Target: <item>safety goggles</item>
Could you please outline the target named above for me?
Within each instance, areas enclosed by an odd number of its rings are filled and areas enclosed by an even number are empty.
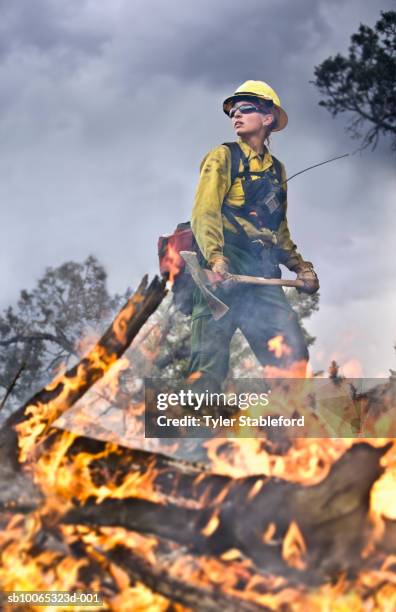
[[[239,111],[243,114],[248,114],[256,112],[263,113],[263,110],[257,106],[256,107],[253,103],[247,102],[241,104],[237,106],[237,105],[233,106],[228,113],[230,118],[233,118],[237,111]]]

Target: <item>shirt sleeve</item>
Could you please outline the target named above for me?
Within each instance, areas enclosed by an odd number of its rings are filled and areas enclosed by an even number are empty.
[[[286,200],[285,217],[279,227],[277,234],[277,243],[279,254],[280,263],[281,263],[291,270],[298,266],[303,262],[303,258],[297,250],[297,247],[291,238],[287,220],[287,183],[283,183],[283,188]],[[282,182],[286,180],[286,173],[283,163],[282,166]]]
[[[221,212],[223,201],[231,185],[230,170],[231,157],[228,148],[224,146],[220,146],[208,153],[201,164],[200,177],[195,196],[191,222],[192,230],[199,247],[207,262],[211,264],[216,256],[223,254],[224,241],[222,216]]]

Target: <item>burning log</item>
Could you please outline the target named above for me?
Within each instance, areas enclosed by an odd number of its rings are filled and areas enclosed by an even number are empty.
[[[172,601],[180,603],[194,610],[199,610],[203,612],[216,612],[220,609],[224,609],[228,612],[257,612],[270,609],[249,601],[245,601],[239,597],[226,594],[208,585],[192,585],[185,581],[174,577],[169,570],[173,560],[166,555],[157,555],[156,563],[152,564],[138,556],[131,554],[131,551],[122,546],[118,546],[107,553],[107,557],[125,570],[130,577],[141,581],[154,591],[167,597]]]
[[[148,318],[156,309],[166,295],[165,280],[159,281],[157,276],[147,288],[148,278],[145,276],[134,294],[123,307],[102,337],[83,359],[64,374],[55,379],[51,384],[34,395],[28,402],[9,417],[0,431],[0,463],[12,461],[14,470],[18,468],[16,425],[24,434],[26,439],[30,437],[24,455],[34,448],[37,443],[45,437],[54,421],[84,395],[89,388],[102,377],[123,354]]]
[[[230,549],[237,549],[253,561],[256,567],[292,576],[296,573],[307,582],[317,582],[340,571],[350,572],[359,566],[367,528],[370,489],[383,471],[379,464],[380,459],[388,449],[390,445],[377,449],[364,443],[353,446],[333,467],[328,476],[319,484],[307,487],[273,478],[253,477],[236,479],[207,475],[202,480],[201,487],[206,493],[205,509],[184,506],[176,503],[156,503],[143,499],[126,498],[105,500],[99,504],[91,501],[80,507],[73,508],[61,519],[68,524],[83,524],[91,527],[116,526],[143,533],[149,533],[187,547],[195,554],[221,554]],[[303,544],[299,560],[288,548],[297,546],[299,529]],[[188,476],[184,474],[179,486],[188,487]],[[293,523],[299,527],[293,531],[289,529]],[[177,499],[177,491],[173,490],[172,497]]]

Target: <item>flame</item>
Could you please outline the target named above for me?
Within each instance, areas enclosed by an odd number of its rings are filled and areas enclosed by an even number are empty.
[[[363,369],[362,365],[358,359],[354,358],[344,363],[342,367],[342,373],[345,377],[350,378],[362,378],[364,374],[363,373]]]
[[[276,532],[276,527],[275,523],[271,522],[270,522],[267,527],[262,536],[262,540],[264,544],[268,544],[273,542],[273,539]]]
[[[211,536],[217,529],[220,524],[220,521],[217,515],[212,515],[212,516],[207,524],[201,531],[202,534],[207,537]]]
[[[177,277],[181,270],[184,266],[184,261],[174,246],[171,242],[169,242],[166,249],[166,252],[161,263],[162,267],[168,271],[169,275],[169,281],[170,286],[172,286],[176,277]]]
[[[268,453],[262,451],[262,445],[260,440],[255,438],[243,438],[227,439],[215,438],[204,442],[208,457],[216,473],[222,474],[236,478],[243,477],[246,473],[253,474],[263,474],[268,475],[271,470],[270,465],[270,459]]]
[[[128,330],[128,323],[134,314],[138,309],[140,305],[144,300],[144,296],[141,292],[136,292],[133,296],[127,303],[124,307],[118,314],[116,318],[112,324],[112,329],[117,339],[120,343],[124,344],[126,340],[126,334]]]
[[[311,376],[307,361],[303,360],[293,361],[290,365],[284,367],[270,366],[264,366],[262,369],[264,379],[265,378],[305,378]]]
[[[27,516],[16,514],[0,534],[1,566],[0,577],[3,590],[102,590],[103,585],[111,584],[111,592],[106,593],[106,607],[111,610],[142,610],[165,611],[171,607],[181,612],[184,608],[155,593],[140,581],[132,581],[126,572],[115,563],[108,560],[105,553],[123,545],[150,566],[157,567],[160,561],[160,539],[119,528],[93,529],[81,526],[59,526],[61,514],[74,505],[90,499],[98,503],[105,499],[140,498],[160,504],[169,503],[174,492],[165,492],[162,485],[166,475],[155,458],[148,461],[143,471],[134,467],[132,453],[130,471],[112,471],[107,468],[123,456],[123,448],[107,442],[99,451],[78,451],[77,433],[59,432],[48,448],[41,448],[39,456],[34,453],[36,441],[43,438],[57,415],[62,413],[70,395],[86,383],[86,368],[80,367],[72,379],[60,373],[47,389],[63,388],[57,398],[47,403],[29,407],[29,418],[17,428],[21,458],[46,497],[40,509]],[[303,583],[291,586],[286,577],[261,572],[236,548],[227,549],[219,556],[193,556],[172,544],[166,559],[166,570],[171,578],[247,601],[274,611],[282,609],[292,612],[321,612],[325,610],[396,610],[396,561],[391,555],[385,556],[375,547],[384,535],[384,519],[396,520],[396,443],[381,460],[384,472],[370,491],[370,515],[372,531],[362,558],[363,566],[354,580],[342,575],[336,583],[309,588]],[[269,440],[253,438],[207,439],[203,444],[211,471],[233,479],[210,497],[208,490],[195,500],[177,500],[182,505],[205,509],[210,500],[214,509],[201,532],[204,537],[211,537],[221,525],[221,515],[218,510],[237,478],[257,475],[245,497],[253,504],[265,485],[269,476],[308,486],[318,483],[327,476],[332,466],[349,447],[365,439],[320,439],[292,439],[283,451],[274,451]],[[282,540],[273,521],[262,526],[262,535],[258,537],[263,546],[281,546],[284,561],[289,567],[302,572],[308,568],[309,549],[297,523],[292,520]],[[120,375],[131,365],[122,359],[109,371],[116,358],[94,348],[89,362],[106,374],[95,389],[95,402],[100,395],[107,401],[117,399]],[[307,363],[298,362],[286,370],[275,368],[268,370],[276,377],[306,377]],[[144,404],[131,404],[127,407],[131,415],[130,432],[138,433]],[[43,551],[39,541],[48,526],[60,536],[56,543]],[[275,356],[289,356],[288,347],[278,335],[271,346]],[[282,401],[292,403],[291,398],[281,399],[272,407],[275,412],[283,411]],[[202,471],[193,483],[197,490],[208,474]],[[383,446],[387,440],[370,438],[365,441],[375,446]],[[84,546],[85,557],[73,556],[74,548]],[[123,334],[122,317],[117,324],[117,334]],[[195,372],[189,380],[197,380],[203,373]],[[297,409],[302,399],[297,396],[293,400]]]
[[[295,360],[283,366],[266,365],[262,369],[262,374],[264,378],[301,378],[312,377],[312,370],[306,360],[302,359],[303,360]],[[286,343],[285,338],[281,335],[277,335],[269,340],[267,344],[268,350],[274,354],[275,358],[280,359],[288,357],[292,354],[292,348]]]
[[[233,548],[226,551],[221,555],[221,559],[225,561],[232,561],[241,559],[243,555],[242,554],[238,549]]]
[[[64,374],[58,376],[45,388],[48,392],[61,389],[57,396],[46,403],[41,402],[36,405],[31,405],[26,408],[25,413],[29,418],[16,426],[20,450],[20,462],[25,462],[34,452],[38,438],[42,437],[48,430],[50,426],[69,404],[69,398],[87,385],[87,371],[93,372],[97,379],[104,374],[118,360],[114,354],[108,354],[99,343],[78,366],[75,374],[71,376]]]
[[[292,351],[285,341],[283,335],[278,335],[268,340],[268,347],[269,351],[273,352],[276,358],[280,359],[281,357],[290,355]]]
[[[36,535],[39,531],[41,526],[41,520],[37,512],[26,518],[20,514],[18,527],[13,523],[0,540],[3,551],[2,556],[1,581],[3,590],[72,590],[76,583],[78,574],[81,568],[88,564],[87,560],[78,560],[63,556],[58,552],[47,551],[33,555],[30,551]]]
[[[195,371],[190,374],[189,375],[187,378],[187,382],[191,382],[199,379],[203,376],[203,372],[199,371]]]
[[[296,522],[292,521],[283,540],[282,547],[282,555],[284,559],[289,566],[299,570],[303,570],[306,569],[306,562],[305,558],[307,551],[304,539]]]
[[[153,501],[162,501],[162,497],[155,489],[153,485],[158,475],[154,460],[149,463],[147,471],[143,473],[133,471],[125,476],[121,482],[115,482],[107,478],[105,484],[98,485],[92,481],[91,465],[99,460],[107,457],[113,453],[119,453],[119,448],[112,444],[106,444],[105,449],[101,452],[93,454],[83,452],[78,454],[71,460],[66,457],[67,451],[75,439],[76,435],[65,431],[60,438],[54,445],[49,453],[44,452],[38,461],[35,468],[35,480],[50,490],[55,497],[60,510],[61,501],[66,502],[75,496],[82,502],[93,496],[99,503],[108,497],[120,499],[126,497],[144,498]],[[47,500],[51,499],[49,494]]]
[[[392,520],[396,520],[396,497],[395,493],[396,489],[396,466],[391,466],[393,467],[386,471],[384,475],[377,480],[372,491],[372,510],[376,515],[385,517]]]
[[[158,612],[168,612],[170,603],[168,599],[158,594],[156,594],[150,589],[140,582],[136,582],[134,585],[122,589],[121,593],[112,599],[111,602],[112,609],[116,612],[131,612],[131,602],[133,602],[133,610],[137,612],[143,612],[147,611]],[[180,605],[175,607],[172,605],[176,612],[178,611],[182,612],[183,609]]]
[[[293,482],[305,484],[316,484],[327,476],[333,463],[354,443],[352,439],[327,439],[303,438],[294,440],[289,450],[284,454],[270,453],[263,445],[263,441],[256,438],[237,438],[227,439],[217,438],[205,441],[204,446],[207,450],[207,454],[214,472],[235,478],[239,478],[247,475],[261,475],[281,478]]]

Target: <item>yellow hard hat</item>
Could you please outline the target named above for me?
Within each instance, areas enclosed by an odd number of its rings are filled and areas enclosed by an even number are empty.
[[[272,131],[279,131],[286,127],[288,121],[288,117],[285,111],[281,106],[280,99],[274,90],[266,83],[262,81],[248,80],[238,87],[233,95],[227,98],[223,103],[223,109],[227,116],[235,101],[239,98],[248,98],[252,97],[261,99],[265,101],[270,102],[276,111],[276,124]]]

